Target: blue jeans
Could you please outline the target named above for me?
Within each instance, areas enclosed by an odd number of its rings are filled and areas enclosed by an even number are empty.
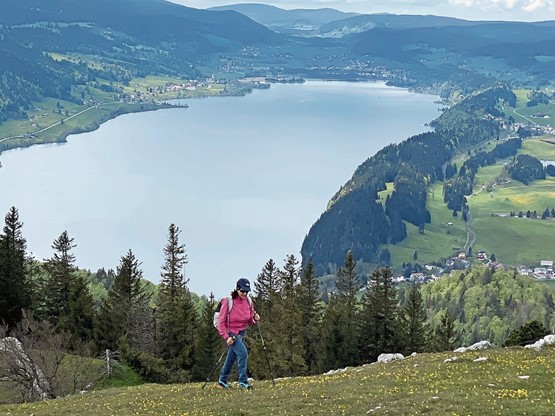
[[[238,372],[239,378],[239,382],[248,384],[247,366],[248,352],[243,340],[245,334],[243,330],[243,333],[236,336],[235,342],[229,346],[226,358],[220,374],[219,381],[223,383],[227,383],[227,379],[236,360],[237,362]]]

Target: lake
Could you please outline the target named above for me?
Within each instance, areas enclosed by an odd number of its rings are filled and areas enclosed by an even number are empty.
[[[270,258],[281,268],[286,255],[293,254],[300,258],[301,243],[311,226],[325,209],[330,198],[353,174],[357,166],[386,145],[397,142],[430,129],[424,125],[439,116],[437,97],[412,93],[380,83],[358,83],[309,81],[303,84],[273,84],[269,90],[256,90],[247,96],[185,100],[190,107],[124,115],[109,121],[93,132],[70,136],[66,144],[36,146],[1,154],[0,185],[0,208],[4,215],[12,205],[18,208],[29,250],[37,260],[52,257],[51,243],[65,230],[75,239],[76,265],[84,269],[116,268],[122,256],[131,248],[142,265],[144,277],[154,282],[159,282],[168,228],[172,222],[181,229],[180,241],[185,244],[188,260],[185,270],[189,288],[198,295],[213,292],[218,298],[229,293],[240,276],[253,280]]]

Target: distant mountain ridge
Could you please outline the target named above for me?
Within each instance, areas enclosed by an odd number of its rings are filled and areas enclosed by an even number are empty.
[[[358,16],[358,13],[348,13],[329,8],[311,9],[297,9],[287,10],[272,6],[263,4],[251,3],[242,3],[209,8],[208,10],[232,10],[245,15],[257,22],[264,25],[277,32],[282,33],[304,36],[319,34],[322,26],[334,21],[348,18]]]

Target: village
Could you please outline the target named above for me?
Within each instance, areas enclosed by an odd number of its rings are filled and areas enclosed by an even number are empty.
[[[425,283],[432,282],[450,274],[453,270],[466,270],[470,268],[472,263],[469,257],[464,251],[460,251],[457,255],[445,260],[445,267],[440,267],[433,264],[425,264],[423,267],[424,271],[411,273],[408,277],[402,275],[394,277],[393,281],[398,284],[407,282],[420,284]],[[518,274],[522,276],[529,276],[539,280],[544,280],[555,279],[555,275],[553,267],[555,261],[551,260],[541,260],[538,264],[530,266],[526,265],[518,265],[515,269]],[[485,265],[494,271],[510,269],[512,268],[496,260],[489,257],[486,251],[478,251],[476,258],[479,264]]]

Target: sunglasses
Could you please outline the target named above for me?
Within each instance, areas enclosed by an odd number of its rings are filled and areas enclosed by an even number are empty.
[[[244,294],[248,294],[248,291],[240,290],[239,291]]]

